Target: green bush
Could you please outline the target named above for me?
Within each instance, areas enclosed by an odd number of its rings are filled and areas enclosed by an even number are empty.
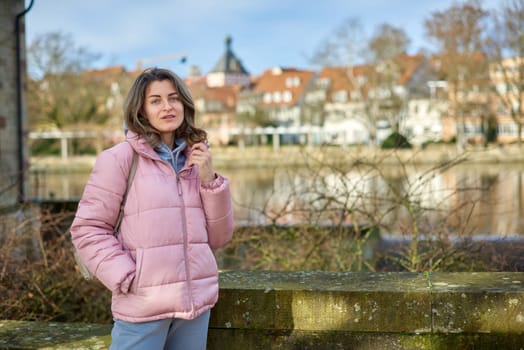
[[[408,149],[412,148],[412,146],[409,142],[406,137],[397,132],[394,132],[388,136],[383,142],[381,148],[384,149]]]
[[[30,153],[33,155],[60,155],[60,141],[56,139],[37,139],[32,142],[30,146]]]

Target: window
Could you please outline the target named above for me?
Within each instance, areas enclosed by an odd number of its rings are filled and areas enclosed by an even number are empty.
[[[120,93],[120,88],[118,83],[114,82],[112,82],[110,88],[111,94],[115,95],[119,95]]]
[[[366,77],[362,76],[358,76],[357,79],[358,86],[359,85],[361,86],[364,85],[367,81]]]
[[[362,96],[360,91],[358,90],[353,90],[351,93],[351,98],[356,101],[361,100]]]
[[[326,88],[328,87],[330,83],[330,79],[328,78],[319,78],[316,83],[319,88]]]
[[[266,92],[263,97],[263,102],[267,104],[271,103],[272,101],[272,96],[270,92]]]
[[[342,90],[338,91],[337,91],[332,94],[332,98],[334,102],[341,102],[339,103],[347,102],[347,99],[348,95],[346,91]]]
[[[504,115],[508,114],[508,111],[506,107],[503,103],[499,103],[498,105],[497,112],[499,115]]]
[[[283,101],[286,102],[290,102],[292,99],[292,93],[289,91],[284,91],[283,96]]]
[[[497,130],[499,135],[517,135],[517,128],[515,124],[513,123],[511,124],[502,124],[497,126]]]
[[[506,84],[502,83],[498,83],[500,84],[497,84],[495,88],[498,93],[503,94],[507,92]]]
[[[201,98],[200,98],[195,101],[195,108],[199,111],[204,111],[205,109],[205,100]]]
[[[282,102],[282,95],[280,91],[275,91],[273,94],[273,100],[275,103],[279,103]]]
[[[290,77],[286,78],[285,84],[287,88],[297,87],[300,86],[300,78],[296,76],[292,77]]]

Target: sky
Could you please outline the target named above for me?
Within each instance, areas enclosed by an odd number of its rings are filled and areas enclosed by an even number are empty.
[[[204,75],[211,70],[224,52],[226,36],[231,36],[233,51],[251,75],[260,75],[264,70],[277,66],[304,69],[314,69],[309,60],[316,48],[349,18],[358,18],[368,38],[380,24],[387,23],[403,29],[411,40],[410,53],[415,53],[421,48],[428,48],[428,41],[425,37],[423,23],[436,11],[442,11],[462,1],[458,0],[221,0],[87,0],[83,1],[61,0],[34,0],[32,8],[26,15],[26,41],[28,45],[37,35],[53,32],[60,32],[71,35],[76,46],[85,48],[101,56],[93,65],[98,68],[122,64],[131,71],[141,59],[149,65],[169,68],[186,77],[190,66],[197,66]],[[499,6],[500,0],[483,0],[486,10]],[[178,57],[187,55],[186,63],[182,63]],[[161,56],[170,56],[172,59],[157,59]],[[26,0],[26,7],[31,0]]]

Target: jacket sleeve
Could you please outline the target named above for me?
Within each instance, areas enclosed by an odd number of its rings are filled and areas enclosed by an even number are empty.
[[[71,227],[72,240],[80,256],[91,272],[109,289],[114,292],[127,293],[136,271],[136,265],[129,253],[123,250],[120,243],[113,233],[113,229],[118,216],[120,204],[126,187],[131,160],[119,160],[111,151],[103,151],[97,159],[85,188]]]
[[[213,249],[218,249],[231,241],[233,235],[234,221],[229,183],[227,179],[218,174],[216,179],[210,183],[201,185],[201,197],[206,218],[209,245]]]

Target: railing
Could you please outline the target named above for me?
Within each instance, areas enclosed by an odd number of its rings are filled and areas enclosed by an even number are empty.
[[[101,139],[105,138],[109,138],[116,142],[124,138],[123,131],[49,131],[45,132],[29,132],[29,139],[60,139],[61,158],[65,160],[68,156],[68,139],[90,138]]]
[[[245,141],[244,137],[251,138],[256,138],[256,144],[267,145],[271,135],[272,144],[275,151],[279,150],[281,142],[281,136],[287,136],[292,142],[310,145],[321,143],[328,139],[332,139],[332,135],[340,132],[340,130],[327,130],[323,128],[315,126],[300,126],[295,127],[279,127],[231,128],[209,129],[208,133],[219,142],[226,144],[237,136],[239,147],[244,147]],[[114,130],[112,131],[59,131],[33,132],[29,133],[29,138],[33,140],[38,139],[60,139],[61,159],[67,159],[68,155],[68,140],[80,138],[93,138],[98,139],[109,138],[116,141],[124,139],[123,131]],[[340,140],[344,143],[351,143],[351,140]]]

